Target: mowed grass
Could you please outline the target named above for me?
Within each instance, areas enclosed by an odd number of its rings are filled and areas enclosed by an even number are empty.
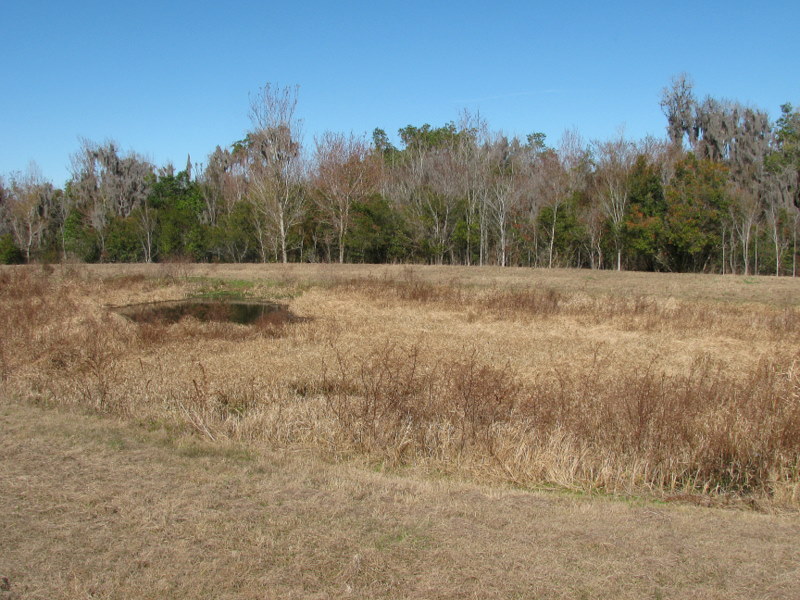
[[[800,498],[800,401],[798,281],[788,279],[685,276],[606,272],[406,267],[149,265],[82,268],[11,268],[0,271],[2,337],[0,368],[7,394],[59,405],[78,406],[135,420],[189,430],[211,441],[235,440],[268,447],[312,449],[322,457],[489,483],[668,499],[691,498],[701,502],[796,507]],[[305,321],[292,324],[266,322],[254,327],[184,320],[174,325],[136,325],[113,311],[115,305],[225,293],[227,280],[231,291],[247,290],[248,297],[279,298]]]
[[[795,596],[800,549],[800,527],[796,515],[611,500],[381,473],[346,464],[331,464],[308,452],[262,449],[255,453],[247,444],[213,442],[161,428],[149,430],[118,419],[7,401],[0,406],[0,515],[0,576],[5,578],[0,594],[2,600],[102,598],[398,598],[453,599],[468,598],[637,599],[646,598],[783,599]]]

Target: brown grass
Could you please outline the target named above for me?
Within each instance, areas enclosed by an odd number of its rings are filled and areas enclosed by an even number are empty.
[[[319,461],[309,452],[271,450],[231,442],[203,440],[162,427],[141,428],[113,418],[36,407],[28,403],[0,403],[0,599],[52,600],[86,598],[317,598],[389,598],[424,599],[488,598],[609,599],[782,599],[795,597],[800,548],[800,527],[795,514],[767,514],[690,506],[618,501],[468,484],[449,480],[400,476]]]
[[[307,448],[324,456],[515,485],[662,497],[701,497],[715,502],[744,501],[761,506],[796,506],[800,500],[800,376],[798,372],[800,315],[787,294],[799,284],[782,280],[541,271],[425,268],[287,267],[178,266],[40,270],[16,267],[0,270],[0,329],[0,371],[7,391],[21,398],[83,407],[147,423],[168,424],[216,441],[239,440],[282,448]],[[176,324],[133,324],[107,307],[139,302],[185,298],[207,288],[210,275],[222,289],[226,278],[251,280],[250,296],[290,298],[290,308],[309,321],[288,324],[267,322],[251,327],[186,319]]]

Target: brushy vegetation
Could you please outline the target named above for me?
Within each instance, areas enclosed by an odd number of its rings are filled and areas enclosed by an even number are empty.
[[[158,278],[133,275],[102,277],[81,269],[10,268],[0,271],[0,375],[7,393],[117,414],[156,426],[181,427],[213,440],[235,439],[286,447],[305,447],[338,459],[361,457],[393,467],[406,466],[517,485],[668,497],[685,494],[792,505],[800,503],[800,351],[796,339],[800,321],[795,307],[686,301],[643,294],[630,297],[591,294],[545,287],[474,286],[426,282],[407,269],[398,276],[358,280],[344,276],[308,290],[297,305],[310,320],[293,324],[265,322],[250,327],[221,323],[134,324],[106,308],[108,304],[191,296],[208,287],[208,282],[161,272]],[[290,281],[247,286],[249,293],[291,296],[298,290]],[[654,347],[676,338],[688,346],[705,337],[716,343],[675,357],[671,349]],[[593,335],[612,344],[582,340]],[[556,351],[537,348],[551,342]]]

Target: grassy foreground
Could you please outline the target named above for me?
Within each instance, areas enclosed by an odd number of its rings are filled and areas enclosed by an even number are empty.
[[[782,599],[795,597],[800,559],[800,527],[796,515],[590,498],[391,475],[323,461],[306,452],[252,450],[237,443],[222,443],[146,429],[114,419],[8,402],[0,405],[0,539],[0,576],[8,578],[0,599],[147,598],[427,598],[505,598],[636,599],[649,598]]]

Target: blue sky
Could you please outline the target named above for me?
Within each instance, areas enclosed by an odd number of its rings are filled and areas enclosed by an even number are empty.
[[[775,117],[782,102],[800,103],[800,2],[469,2],[207,2],[203,0],[164,2],[71,2],[5,0],[0,6],[2,91],[0,98],[0,176],[25,169],[34,159],[45,177],[60,187],[69,177],[69,156],[79,148],[79,138],[117,141],[124,150],[135,150],[160,165],[170,161],[182,168],[188,154],[201,163],[214,148],[242,138],[248,127],[249,96],[265,83],[300,86],[298,114],[303,120],[306,145],[325,130],[367,133],[380,126],[392,136],[404,125],[440,124],[457,119],[462,108],[480,112],[492,129],[520,135],[542,130],[554,144],[564,129],[575,128],[587,139],[609,138],[623,125],[628,137],[664,136],[664,119],[659,107],[659,93],[675,74],[686,71],[695,82],[697,95],[733,99],[766,109]]]

